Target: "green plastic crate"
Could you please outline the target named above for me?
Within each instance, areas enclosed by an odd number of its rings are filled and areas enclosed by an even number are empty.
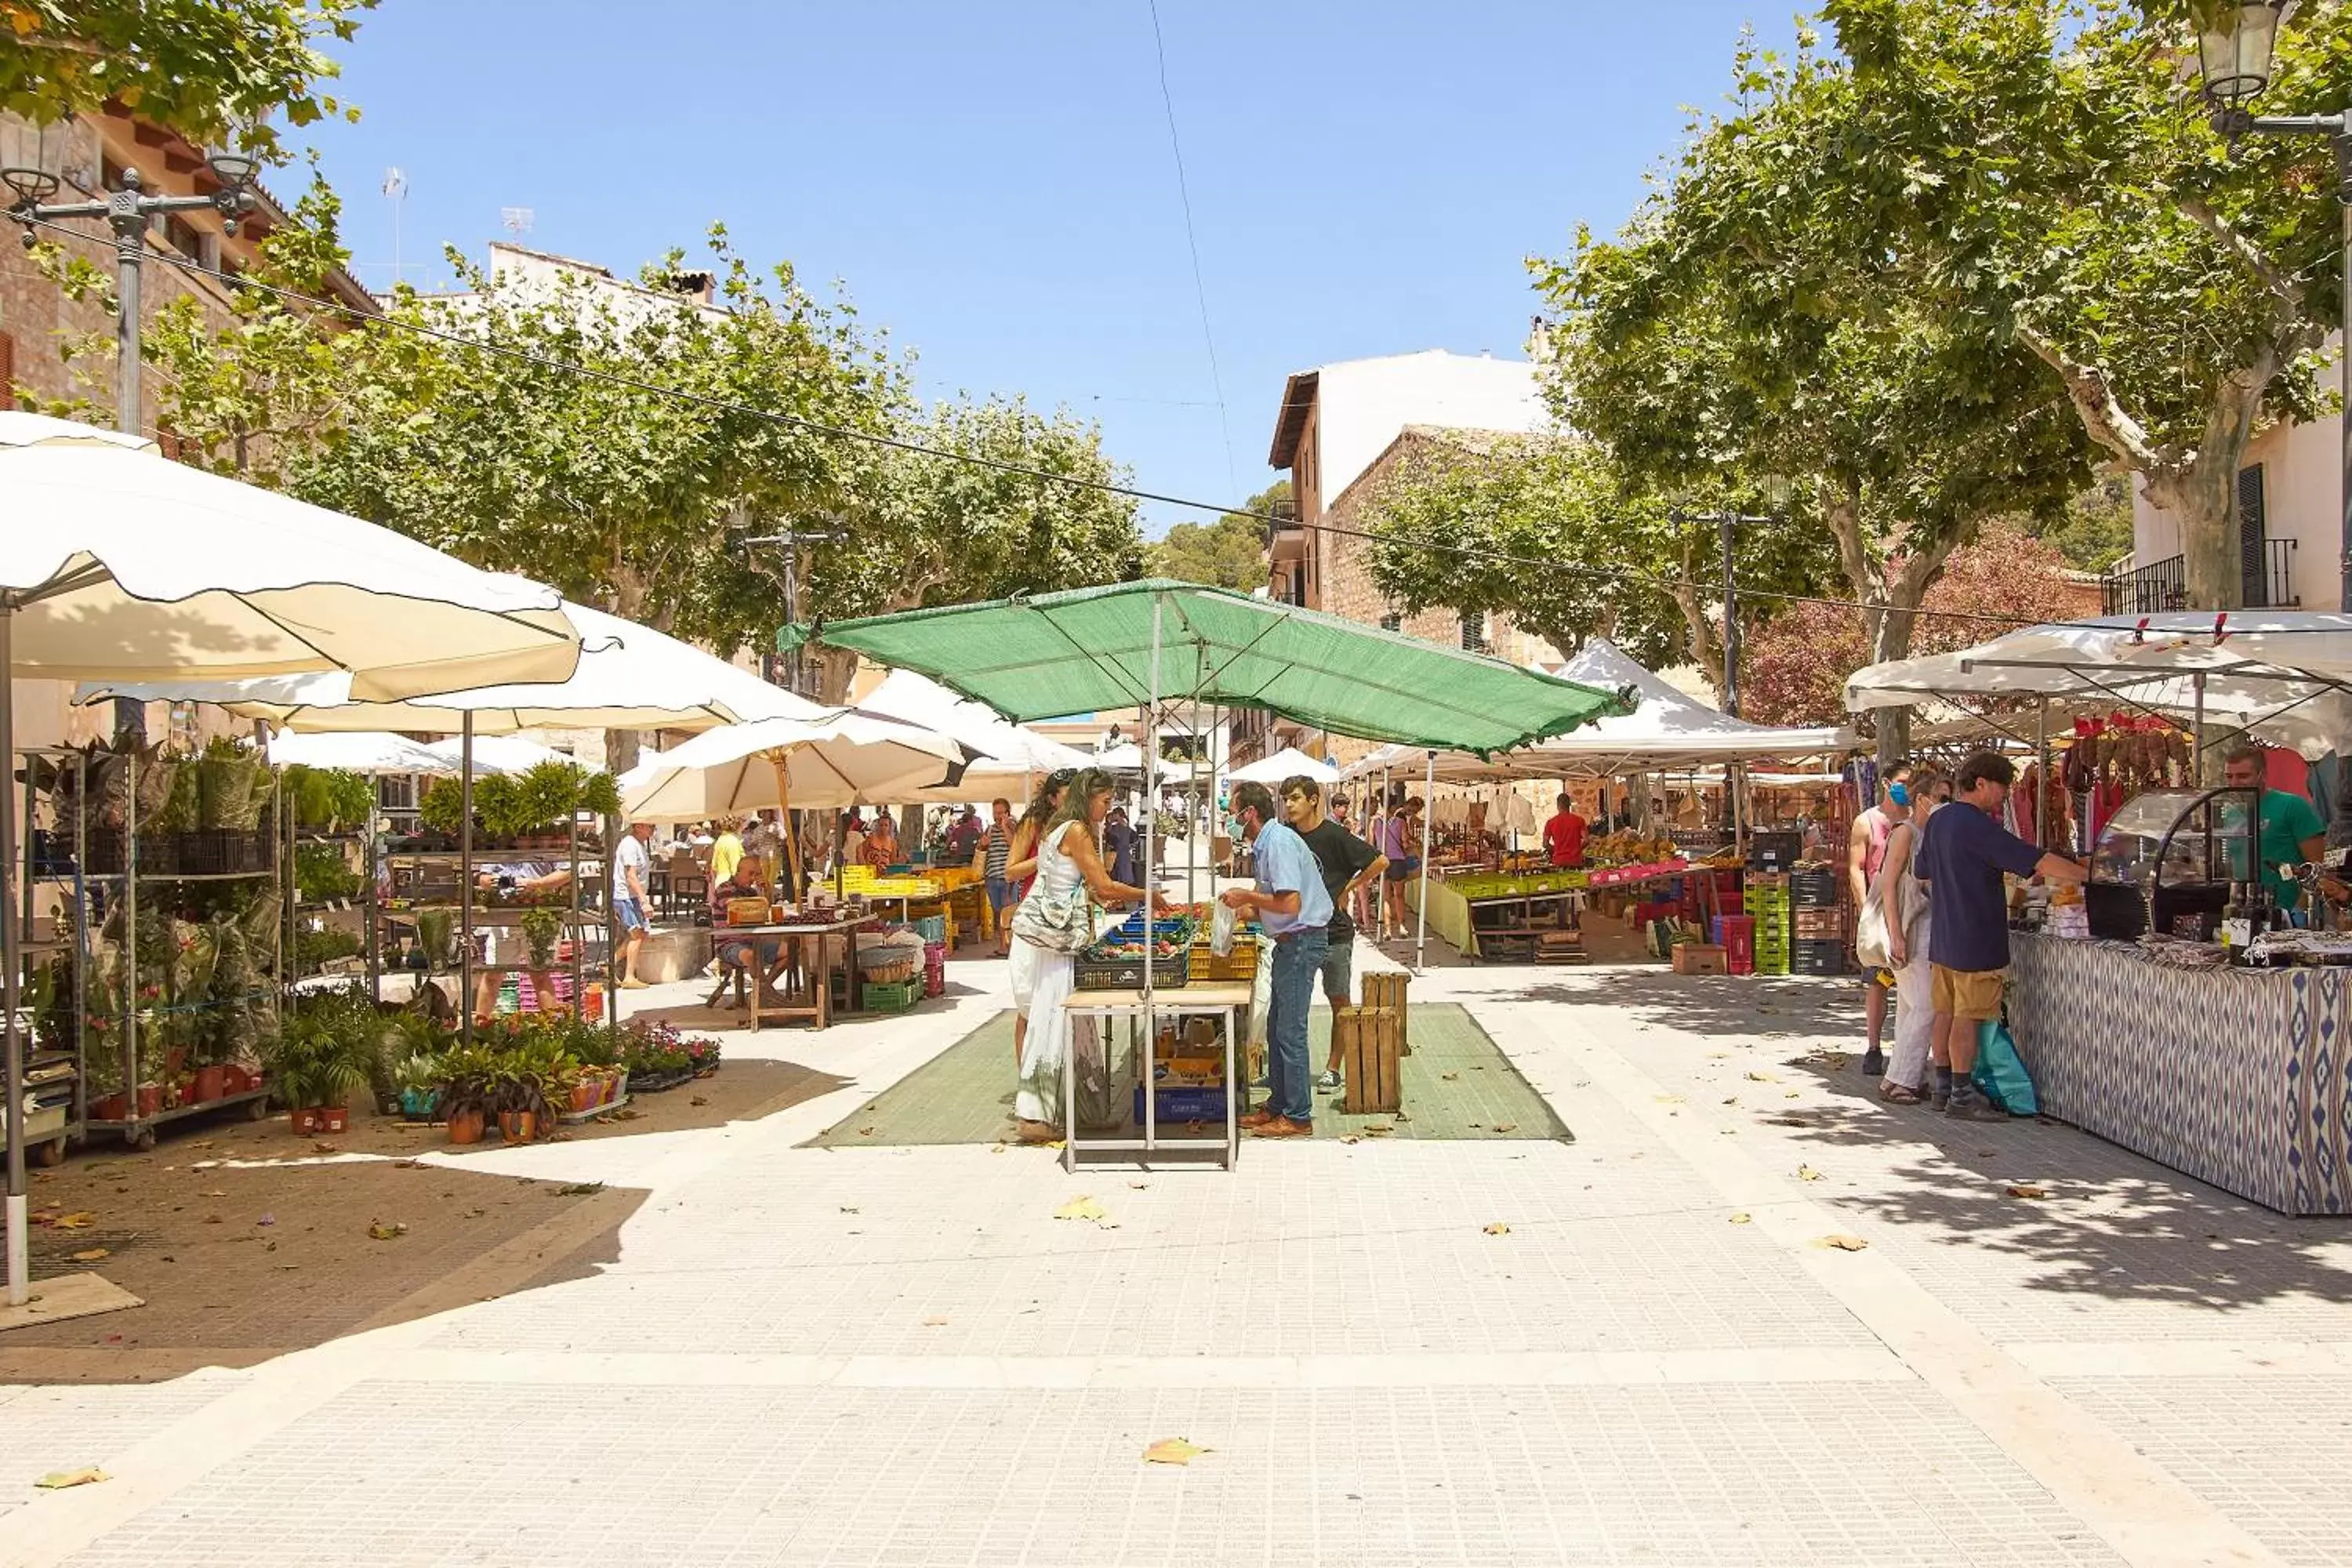
[[[923,982],[919,978],[896,983],[867,983],[863,985],[864,1006],[868,1010],[892,1012],[910,1009],[921,994]]]

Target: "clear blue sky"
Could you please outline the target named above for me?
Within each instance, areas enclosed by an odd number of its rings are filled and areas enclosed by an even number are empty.
[[[1719,105],[1742,22],[1785,41],[1790,11],[1738,1],[1493,0],[1439,9],[1383,0],[1160,0],[1160,20],[1225,402],[1222,422],[1197,306],[1146,0],[1034,0],[1013,5],[875,0],[822,5],[727,0],[668,6],[593,0],[385,0],[343,52],[345,91],[365,118],[317,134],[365,282],[389,282],[393,206],[378,192],[387,164],[409,175],[400,245],[411,281],[444,279],[443,241],[479,257],[509,205],[534,209],[530,245],[629,270],[721,219],[755,260],[790,257],[810,282],[841,279],[865,318],[919,351],[925,394],[1012,392],[1100,419],[1109,448],[1146,489],[1235,501],[1274,479],[1265,461],[1285,375],[1330,361],[1433,347],[1517,356],[1536,307],[1521,258],[1563,252],[1578,220],[1612,231],[1639,197],[1642,174],[1678,142],[1685,105]],[[1150,506],[1149,531],[1194,515]]]

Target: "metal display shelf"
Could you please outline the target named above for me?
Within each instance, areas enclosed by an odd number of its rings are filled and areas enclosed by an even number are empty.
[[[89,1120],[85,1123],[89,1132],[120,1131],[132,1147],[143,1151],[154,1147],[156,1127],[199,1114],[242,1106],[247,1108],[247,1120],[258,1121],[268,1116],[268,1100],[275,1086],[265,1084],[260,1088],[210,1100],[160,1110],[152,1114],[116,1120]]]

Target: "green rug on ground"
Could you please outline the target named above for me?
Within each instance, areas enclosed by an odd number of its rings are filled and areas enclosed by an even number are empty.
[[[1411,1010],[1412,1055],[1402,1059],[1403,1112],[1349,1116],[1338,1110],[1339,1095],[1317,1093],[1316,1137],[1356,1137],[1438,1140],[1568,1141],[1573,1136],[1478,1024],[1459,1005],[1415,1005]],[[1011,1013],[998,1016],[812,1141],[815,1146],[838,1147],[990,1143],[1011,1138],[1014,1070]],[[1318,1074],[1328,1056],[1330,1014],[1319,1006],[1312,1016],[1310,1058]]]

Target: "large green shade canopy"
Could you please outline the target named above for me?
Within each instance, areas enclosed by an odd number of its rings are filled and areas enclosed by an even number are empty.
[[[1622,710],[1620,695],[1322,614],[1213,587],[1168,580],[1148,580],[823,625],[815,640],[925,675],[1021,722],[1150,703],[1155,605],[1160,622],[1158,696],[1269,711],[1338,735],[1486,754],[1533,742]]]

